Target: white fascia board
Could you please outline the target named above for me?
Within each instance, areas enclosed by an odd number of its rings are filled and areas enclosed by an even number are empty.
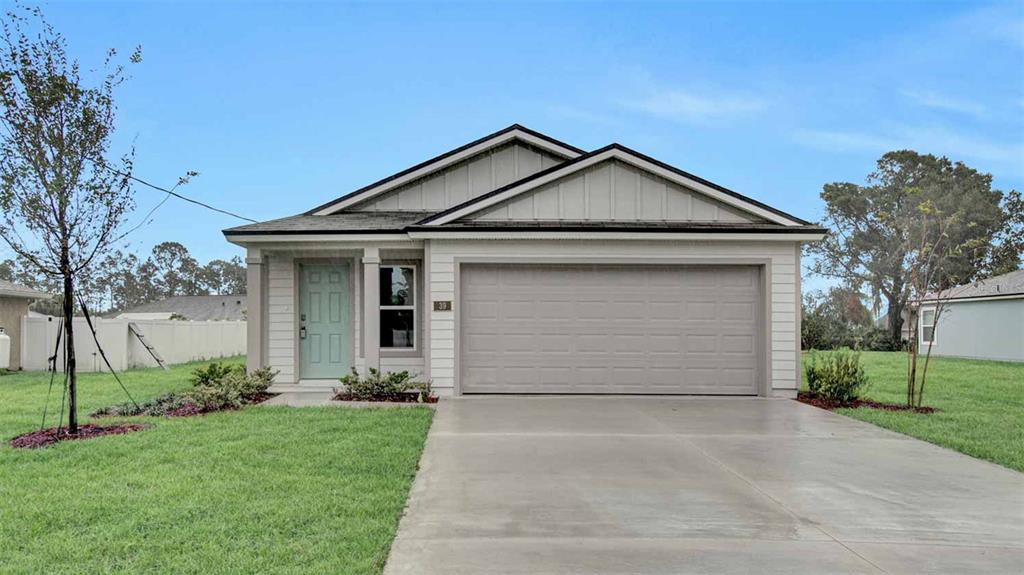
[[[763,218],[771,222],[789,226],[804,225],[800,223],[715,189],[702,183],[657,165],[619,149],[613,148],[560,170],[556,170],[495,195],[466,206],[427,223],[427,227],[446,224],[509,200],[518,195],[550,183],[569,175],[610,159],[616,159],[698,192],[728,205]]]
[[[317,211],[312,215],[329,215],[357,204],[448,167],[490,149],[515,139],[525,142],[534,146],[572,159],[582,155],[578,152],[517,129],[509,131],[452,155],[369,189],[352,197],[341,199]]]
[[[469,240],[473,239],[494,240],[651,240],[666,241],[670,240],[699,241],[766,241],[799,242],[819,241],[826,236],[822,233],[807,233],[803,234],[789,233],[728,233],[682,232],[673,233],[663,232],[590,232],[526,231],[500,232],[482,230],[478,231],[410,231],[408,237],[415,240]]]

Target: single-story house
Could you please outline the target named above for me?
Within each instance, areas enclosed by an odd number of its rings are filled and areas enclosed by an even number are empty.
[[[299,215],[224,230],[227,240],[248,250],[248,367],[273,366],[280,391],[329,387],[351,369],[411,370],[431,380],[439,394],[513,393],[795,395],[799,379],[800,243],[822,239],[825,229],[619,144],[586,151],[516,124],[330,201]]]
[[[10,349],[8,361],[8,369],[16,370],[21,368],[22,318],[29,314],[29,307],[32,301],[51,298],[50,294],[4,280],[0,280],[0,328],[10,339]]]
[[[136,320],[152,320],[175,319],[193,321],[209,321],[222,320],[241,321],[246,319],[247,297],[243,294],[237,295],[210,295],[176,296],[132,307],[116,314],[117,318]]]
[[[919,335],[922,352],[930,346],[932,355],[1008,361],[1024,361],[1024,270],[1018,270],[971,284],[954,288],[947,294],[940,294],[946,301],[936,323],[937,301],[934,294],[922,302],[921,307]]]
[[[909,318],[909,314],[905,311],[900,314],[903,318],[903,323],[901,329],[901,340],[905,341],[909,341],[911,337],[911,331]],[[887,312],[874,320],[874,327],[881,329],[888,329],[889,325],[889,321],[888,312]]]

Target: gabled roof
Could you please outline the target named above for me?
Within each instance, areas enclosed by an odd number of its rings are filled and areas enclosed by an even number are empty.
[[[1008,273],[981,280],[962,286],[955,287],[948,291],[943,293],[941,297],[953,300],[966,300],[984,298],[1004,298],[1019,297],[1024,295],[1024,270],[1018,270]],[[925,296],[924,301],[933,301],[937,298],[935,292]]]
[[[596,150],[579,156],[571,160],[536,173],[423,219],[417,224],[424,226],[439,226],[452,223],[460,219],[533,190],[600,163],[614,159],[627,163],[699,192],[721,202],[774,223],[786,226],[807,226],[813,224],[704,179],[654,159],[617,143]]]
[[[224,230],[226,236],[279,234],[280,235],[314,233],[356,233],[360,234],[381,233],[395,233],[434,213],[432,212],[410,211],[391,212],[387,211],[377,211],[373,212],[346,212],[322,216],[304,214],[268,221],[238,226]]]
[[[51,295],[44,292],[5,280],[0,280],[0,297],[10,297],[30,299],[49,299]]]
[[[212,295],[176,296],[157,301],[139,305],[122,311],[117,314],[156,313],[165,312],[192,321],[219,320],[245,320],[244,311],[247,307],[246,294],[237,295]]]
[[[305,215],[328,215],[387,192],[410,182],[437,172],[459,162],[513,140],[519,140],[567,159],[575,158],[585,153],[585,151],[520,125],[514,124],[506,128],[435,157],[310,210]]]

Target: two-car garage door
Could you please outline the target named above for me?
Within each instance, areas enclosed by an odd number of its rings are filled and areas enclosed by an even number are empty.
[[[463,393],[597,393],[757,395],[764,347],[761,331],[761,285],[758,266],[745,266],[463,264],[461,271],[459,379]]]

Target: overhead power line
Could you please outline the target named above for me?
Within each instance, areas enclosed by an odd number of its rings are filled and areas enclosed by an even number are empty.
[[[195,204],[210,210],[217,212],[252,223],[259,223],[255,220],[226,210],[221,209],[183,195],[175,191],[161,187],[141,179],[132,175],[128,175],[130,179],[143,185],[170,195],[193,204]],[[127,175],[112,168],[107,168],[114,173],[123,176]]]

